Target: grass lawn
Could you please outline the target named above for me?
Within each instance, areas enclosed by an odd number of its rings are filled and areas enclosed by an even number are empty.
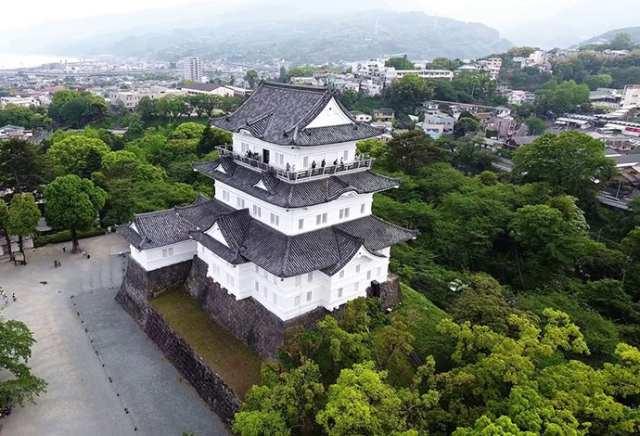
[[[206,361],[210,368],[222,376],[227,385],[242,399],[251,386],[260,382],[260,376],[261,358],[243,343],[211,320],[194,299],[184,292],[175,290],[165,293],[151,301],[152,306],[159,312],[174,331],[187,342],[198,355]]]
[[[406,322],[415,339],[414,347],[416,352],[422,357],[429,355],[433,355],[437,361],[447,360],[450,350],[450,341],[436,330],[436,327],[441,320],[448,316],[446,312],[439,308],[421,293],[408,286],[401,283],[401,292],[402,298],[400,306],[394,311],[393,316],[399,316]]]

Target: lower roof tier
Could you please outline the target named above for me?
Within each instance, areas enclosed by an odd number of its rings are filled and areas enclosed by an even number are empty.
[[[194,164],[194,170],[206,176],[247,193],[257,198],[277,206],[287,208],[295,208],[306,207],[329,202],[348,192],[355,192],[359,194],[365,194],[379,192],[398,187],[400,183],[394,179],[376,174],[370,171],[363,171],[331,176],[307,182],[295,183],[287,183],[268,173],[248,168],[238,164],[229,157],[224,157],[219,160]]]
[[[193,205],[168,210],[137,215],[131,225],[123,229],[123,234],[136,249],[147,249],[161,247],[193,239],[209,249],[228,262],[234,264],[251,262],[279,277],[290,277],[318,270],[330,275],[335,274],[363,247],[374,255],[384,248],[415,238],[418,233],[386,222],[374,216],[369,216],[318,230],[293,236],[288,236],[252,218],[247,209],[235,210],[217,200],[208,200],[200,196]],[[205,233],[215,224],[222,234],[224,243]]]

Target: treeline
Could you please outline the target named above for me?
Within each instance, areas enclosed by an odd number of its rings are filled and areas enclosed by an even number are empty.
[[[0,142],[0,189],[13,192],[10,205],[24,194],[33,197],[32,193],[44,196],[46,221],[55,228],[70,230],[75,245],[78,233],[99,225],[103,227],[127,222],[137,213],[158,210],[192,202],[198,192],[211,193],[212,185],[210,181],[199,178],[192,168],[192,163],[201,159],[211,159],[216,157],[214,150],[216,146],[229,143],[231,139],[230,134],[201,123],[185,122],[174,127],[170,125],[146,129],[139,134],[115,135],[106,130],[88,127],[79,131],[56,131],[45,143],[38,145],[17,139]],[[35,219],[13,221],[3,226],[6,234],[21,236],[33,235],[39,216]]]
[[[601,207],[595,198],[600,186],[616,173],[600,142],[575,132],[544,136],[515,152],[513,175],[489,172],[490,163],[476,158],[484,153],[464,138],[436,140],[412,131],[389,142],[365,141],[358,148],[377,157],[377,170],[402,179],[400,188],[375,197],[374,212],[386,220],[421,230],[417,240],[392,249],[392,268],[404,282],[402,304],[391,314],[382,313],[374,299],[352,301],[336,318],[328,316],[312,329],[290,335],[276,362],[265,366],[262,384],[250,390],[232,428],[240,434],[418,435],[553,434],[631,435],[640,431],[640,350],[640,282],[640,213],[622,216]]]

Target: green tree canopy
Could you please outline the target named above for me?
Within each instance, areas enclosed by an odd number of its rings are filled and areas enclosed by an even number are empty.
[[[39,188],[41,184],[45,181],[48,175],[48,168],[45,156],[42,153],[35,145],[30,142],[18,139],[13,139],[6,141],[0,141],[0,189],[11,189],[17,192],[32,192]]]
[[[92,173],[100,169],[103,156],[110,151],[109,147],[101,140],[80,134],[74,134],[54,143],[49,149],[47,153],[57,175],[73,174],[83,178],[90,178]]]
[[[88,124],[100,121],[107,115],[107,105],[103,98],[84,91],[62,90],[54,93],[49,109],[49,115],[58,126],[74,128],[82,128]]]
[[[48,224],[55,228],[70,229],[73,243],[73,252],[79,252],[80,249],[77,236],[77,230],[87,230],[96,222],[98,213],[105,206],[106,192],[95,186],[91,180],[81,178],[76,175],[68,175],[59,177],[49,184],[45,190],[46,207],[45,211]]]
[[[9,375],[5,374],[0,382],[0,409],[5,410],[16,405],[23,405],[28,401],[32,401],[44,391],[47,385],[45,381],[33,375],[27,364],[31,356],[31,349],[35,341],[32,333],[23,322],[12,320],[0,320],[0,368]]]
[[[415,68],[415,65],[408,59],[407,55],[403,55],[405,56],[391,57],[385,61],[385,67],[393,67],[398,70],[410,70]]]
[[[7,230],[10,235],[18,235],[20,251],[22,253],[24,262],[26,263],[26,257],[24,249],[24,238],[32,235],[36,232],[36,228],[41,216],[41,214],[35,201],[34,194],[26,193],[24,194],[17,194],[13,196],[8,213]]]
[[[615,172],[614,162],[604,156],[604,147],[603,143],[584,134],[576,132],[564,132],[557,135],[549,134],[540,137],[530,144],[522,145],[514,155],[514,176],[525,182],[546,182],[555,192],[568,194],[578,198],[583,205],[589,205],[594,201],[595,195]]]

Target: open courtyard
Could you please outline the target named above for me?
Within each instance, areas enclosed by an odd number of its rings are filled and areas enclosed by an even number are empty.
[[[191,386],[180,375],[119,305],[113,299],[121,282],[126,262],[127,243],[116,234],[81,241],[81,246],[91,256],[70,253],[70,243],[46,246],[27,253],[28,266],[15,266],[7,260],[0,261],[0,286],[17,298],[0,315],[6,319],[16,319],[25,322],[34,333],[36,340],[30,365],[36,375],[45,379],[48,384],[47,391],[35,403],[16,408],[10,416],[0,420],[0,434],[13,436],[156,435],[180,435],[184,432],[191,432],[198,436],[227,434],[226,428],[217,416],[210,411]],[[62,262],[61,268],[54,268],[54,259]]]

